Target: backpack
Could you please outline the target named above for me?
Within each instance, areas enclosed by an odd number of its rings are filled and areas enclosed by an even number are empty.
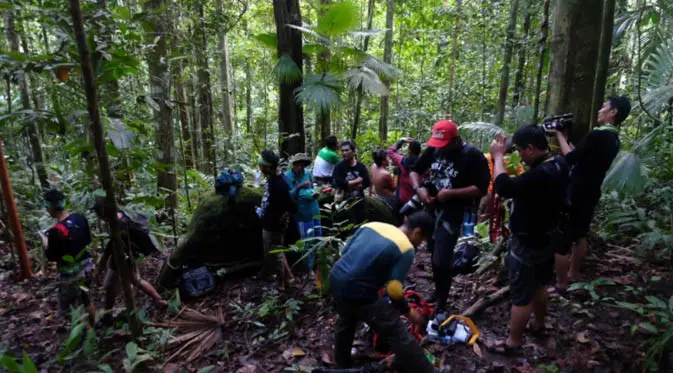
[[[238,191],[243,184],[243,177],[242,173],[238,170],[228,169],[230,168],[224,168],[218,176],[215,181],[215,189],[217,194],[222,195],[228,195],[230,202],[234,202]]]
[[[183,298],[194,298],[199,297],[211,292],[215,287],[214,278],[211,272],[204,266],[193,268],[187,266],[183,266],[183,270],[180,282],[180,293]]]
[[[451,270],[453,276],[459,274],[463,275],[471,273],[476,270],[475,266],[479,256],[480,251],[476,241],[475,241],[474,237],[470,237],[466,236],[459,239],[453,254]]]
[[[133,252],[139,253],[145,256],[148,256],[160,251],[159,248],[159,244],[156,238],[149,228],[149,219],[145,216],[141,214],[136,214],[132,217],[126,212],[122,210],[122,219],[120,219],[120,227],[122,231],[128,235],[129,246],[132,248]]]
[[[75,223],[76,222],[72,219],[78,215],[72,214],[71,216],[53,226],[68,242],[68,247],[70,248],[69,253],[56,253],[52,251],[48,251],[48,260],[57,260],[58,258],[53,256],[70,255],[75,258],[92,242],[91,233],[87,226],[83,227]]]

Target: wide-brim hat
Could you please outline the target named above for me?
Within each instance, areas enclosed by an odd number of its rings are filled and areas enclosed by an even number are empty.
[[[290,159],[290,164],[295,165],[293,164],[300,163],[304,163],[307,165],[311,164],[312,162],[311,158],[306,154],[304,153],[299,153],[292,155]]]

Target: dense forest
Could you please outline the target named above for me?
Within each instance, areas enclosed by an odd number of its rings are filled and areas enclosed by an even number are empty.
[[[570,331],[582,349],[567,348],[524,363],[525,371],[628,371],[668,369],[673,365],[673,294],[669,289],[673,248],[673,3],[666,0],[442,0],[270,0],[0,0],[4,38],[0,38],[0,137],[28,258],[23,258],[8,232],[2,237],[0,316],[38,321],[29,325],[5,321],[50,340],[51,350],[16,336],[0,339],[0,353],[27,354],[17,371],[5,354],[0,365],[12,372],[30,372],[31,361],[49,371],[163,371],[176,363],[171,372],[192,371],[302,371],[327,362],[320,349],[309,351],[329,329],[311,329],[314,322],[329,323],[325,299],[306,289],[290,295],[259,288],[247,281],[222,291],[223,302],[189,304],[212,318],[211,324],[224,329],[225,337],[214,332],[193,343],[203,346],[193,358],[175,353],[171,332],[145,312],[128,317],[135,320],[97,337],[82,327],[81,314],[44,326],[38,319],[54,318],[42,289],[30,305],[19,306],[15,294],[34,293],[55,278],[40,242],[39,231],[54,223],[44,209],[43,192],[53,187],[66,193],[69,209],[86,213],[94,231],[94,254],[101,255],[107,226],[89,210],[99,189],[107,190],[107,202],[147,215],[166,255],[176,248],[198,206],[207,204],[221,167],[241,169],[247,185],[255,185],[257,161],[264,148],[276,151],[283,159],[302,152],[313,159],[329,135],[356,141],[359,160],[370,166],[374,149],[385,149],[404,136],[426,141],[436,120],[450,119],[458,124],[462,136],[485,151],[493,138],[552,115],[574,113],[571,141],[577,144],[596,124],[596,115],[607,95],[629,96],[634,110],[619,130],[622,147],[605,180],[592,241],[596,278],[570,288],[578,296],[565,304],[583,317],[583,325]],[[450,352],[464,371],[510,371],[470,348]],[[473,300],[494,287],[491,280],[467,281],[453,291]],[[2,226],[17,226],[4,197],[0,211]],[[146,263],[149,277],[158,273],[161,259],[153,258]],[[166,291],[169,308],[181,308],[180,299]],[[336,248],[344,243],[336,236],[324,239]],[[600,324],[608,311],[619,323]],[[31,271],[37,275],[26,283],[17,282]],[[124,305],[134,307],[133,295],[128,293]],[[460,361],[460,353],[476,361]],[[488,314],[494,321],[503,315]]]

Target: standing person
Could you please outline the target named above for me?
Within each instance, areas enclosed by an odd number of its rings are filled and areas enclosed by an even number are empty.
[[[451,285],[451,267],[454,248],[460,235],[461,225],[466,210],[474,208],[479,198],[486,193],[490,179],[488,164],[482,152],[461,140],[457,127],[451,120],[440,120],[433,126],[432,135],[427,144],[428,146],[411,170],[410,177],[414,190],[425,205],[431,206],[436,215],[436,229],[430,247],[433,252],[432,261],[435,290],[434,298],[438,301],[437,313],[444,312]],[[430,189],[421,185],[419,176],[429,170],[429,175],[424,185],[430,185]]]
[[[81,303],[86,309],[89,314],[89,322],[92,327],[95,322],[95,310],[89,292],[92,282],[95,265],[87,248],[91,241],[91,235],[89,225],[85,216],[78,214],[72,214],[65,208],[66,202],[64,194],[57,190],[53,189],[44,193],[45,206],[50,216],[58,222],[49,228],[42,236],[45,246],[47,260],[57,262],[58,296],[58,306],[60,314],[65,314],[71,306]]]
[[[505,260],[508,272],[512,301],[509,336],[506,341],[494,344],[490,349],[494,352],[509,355],[515,355],[521,353],[522,335],[531,314],[534,313],[534,319],[530,328],[532,332],[543,332],[547,310],[547,292],[545,288],[553,279],[555,245],[559,242],[557,231],[561,211],[563,207],[568,176],[568,166],[563,157],[551,157],[547,140],[543,130],[533,125],[519,128],[513,136],[513,142],[522,160],[529,165],[529,170],[520,176],[512,177],[507,173],[504,163],[505,141],[500,135],[491,145],[490,150],[494,164],[494,187],[497,194],[505,198],[513,198],[513,206],[510,221],[511,235],[509,243],[510,250]]]
[[[407,203],[415,194],[411,181],[410,176],[411,169],[418,159],[421,153],[421,144],[412,138],[402,138],[390,147],[387,151],[388,156],[399,170],[399,175],[397,189],[396,193],[398,201],[400,207]],[[408,144],[408,149],[407,156],[404,156],[398,152],[405,143]]]
[[[300,236],[302,240],[306,240],[311,237],[321,236],[320,211],[317,200],[318,194],[314,191],[312,178],[310,173],[306,171],[306,167],[310,165],[311,161],[309,157],[303,153],[298,153],[291,157],[290,161],[291,167],[285,174],[285,179],[290,189],[290,194],[297,205],[297,211],[295,218]],[[312,256],[309,256],[309,267],[312,267]]]
[[[410,334],[400,319],[400,312],[408,315],[410,322],[425,328],[425,321],[421,313],[411,310],[403,296],[402,283],[406,277],[415,257],[415,249],[432,234],[434,224],[432,218],[426,212],[418,212],[411,215],[402,226],[398,228],[390,224],[375,222],[364,224],[357,230],[342,250],[341,257],[334,265],[330,273],[330,290],[334,295],[338,317],[335,327],[335,361],[339,368],[351,368],[351,348],[358,321],[366,322],[391,348],[396,357],[395,363],[401,365],[405,371],[418,373],[433,372],[434,368],[427,359],[422,348]],[[379,290],[384,287],[392,303],[379,296]]]
[[[321,185],[326,184],[330,184],[332,181],[332,176],[335,166],[339,163],[340,158],[337,152],[338,150],[338,141],[336,136],[330,136],[325,139],[325,146],[318,153],[315,159],[312,173],[316,182]]]
[[[149,229],[131,218],[125,211],[118,211],[117,216],[124,259],[124,265],[130,269],[130,284],[136,286],[153,299],[157,305],[164,307],[168,304],[151,284],[140,276],[137,266],[136,259],[141,256],[147,256],[159,251],[157,244],[154,240]],[[104,327],[112,324],[113,318],[112,312],[120,284],[120,272],[113,256],[114,244],[111,238],[106,245],[102,256],[99,261],[97,278],[100,278],[100,271],[106,268],[103,284],[105,290],[104,313],[101,323]],[[94,206],[94,210],[99,218],[105,219],[105,192],[101,191],[96,197],[96,202]]]
[[[385,150],[377,150],[372,153],[374,162],[370,168],[371,174],[371,181],[370,192],[373,187],[375,193],[374,195],[381,200],[392,209],[395,210],[396,205],[395,196],[395,187],[392,175],[390,173],[387,169],[390,164]]]
[[[366,204],[364,190],[370,186],[370,178],[366,167],[356,159],[356,144],[352,141],[344,141],[341,145],[342,161],[338,163],[333,172],[333,182],[335,186],[340,192],[344,193],[344,198],[349,201],[352,220],[353,224],[361,224],[366,218]]]
[[[280,287],[284,289],[287,274],[289,279],[293,279],[284,254],[273,254],[269,252],[278,248],[284,244],[284,236],[292,216],[297,212],[297,207],[290,194],[290,188],[282,175],[278,173],[279,158],[273,151],[263,150],[258,163],[261,171],[267,179],[261,204],[261,215],[264,251],[264,264],[259,276],[266,277],[279,273]]]
[[[601,186],[608,170],[620,149],[619,131],[617,127],[623,122],[630,113],[631,105],[627,97],[608,97],[597,114],[597,121],[602,125],[589,133],[574,150],[568,143],[566,136],[560,132],[555,133],[557,139],[567,162],[572,168],[568,197],[569,202],[567,244],[564,248],[560,249],[556,259],[557,282],[556,289],[560,295],[567,289],[568,281],[579,281],[582,262],[587,253],[587,237],[595,208],[601,196]],[[568,254],[572,249],[572,257],[568,259]]]

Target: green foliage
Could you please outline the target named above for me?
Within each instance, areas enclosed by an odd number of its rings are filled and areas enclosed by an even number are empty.
[[[71,311],[71,328],[70,333],[65,342],[64,348],[58,356],[57,360],[58,364],[63,365],[81,356],[91,356],[95,350],[97,346],[95,331],[88,326],[88,319],[89,315],[84,306],[80,306]]]
[[[297,81],[302,78],[302,74],[300,70],[297,65],[291,57],[286,55],[282,55],[278,60],[275,65],[273,71],[277,78],[281,84],[291,84]]]
[[[608,279],[602,278],[598,278],[588,283],[582,282],[577,282],[572,284],[568,287],[568,291],[572,292],[577,291],[585,291],[589,294],[590,298],[589,304],[594,304],[601,301],[605,302],[614,299],[610,297],[602,297],[597,293],[597,288],[607,286],[612,286],[616,285],[614,281]]]
[[[298,103],[304,105],[308,108],[317,112],[327,112],[336,108],[341,104],[341,99],[340,95],[343,85],[340,78],[334,73],[329,72],[317,75],[311,74],[305,74],[302,86],[295,91],[295,96]]]
[[[319,33],[330,37],[334,37],[342,34],[356,27],[360,24],[359,13],[358,9],[352,1],[339,1],[328,5],[325,14],[318,19],[316,30]]]
[[[36,366],[27,354],[24,351],[21,365],[10,355],[6,353],[0,357],[0,367],[4,368],[10,373],[40,373]]]

